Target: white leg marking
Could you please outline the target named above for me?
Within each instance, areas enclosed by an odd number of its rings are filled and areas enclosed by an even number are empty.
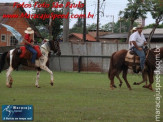
[[[36,80],[35,86],[39,88],[39,83],[38,83],[40,75],[40,71],[37,71]]]
[[[46,66],[45,65],[41,65],[40,68],[48,72],[49,74],[50,72],[51,78],[51,85],[53,85],[54,80],[53,76],[53,72]]]
[[[11,87],[9,83],[9,81],[11,77],[11,73],[13,70],[14,69],[10,66],[6,74],[7,79],[6,82],[7,87]]]

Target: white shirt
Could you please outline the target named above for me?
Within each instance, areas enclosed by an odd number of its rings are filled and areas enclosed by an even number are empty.
[[[133,43],[130,42],[133,40],[131,40],[133,37],[133,35],[135,32],[131,34],[129,38],[129,49],[134,46]]]
[[[139,32],[137,31],[135,32],[130,36],[129,41],[129,42],[134,41],[135,41],[138,47],[144,46],[144,43],[146,40],[143,33],[139,34]],[[132,44],[131,46],[133,47],[135,45]]]

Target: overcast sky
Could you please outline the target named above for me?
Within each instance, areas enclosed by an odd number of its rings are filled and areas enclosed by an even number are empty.
[[[113,20],[113,16],[111,15],[114,15],[114,22],[118,22],[117,21],[119,17],[118,15],[120,10],[124,10],[124,9],[126,6],[128,0],[100,0],[100,12],[101,10],[100,17],[100,21],[101,25],[103,25],[109,22],[112,22]],[[97,0],[87,0],[86,3],[87,1],[86,5],[87,9],[87,15],[90,12],[95,15],[93,19],[92,18],[88,19],[87,20],[87,24],[89,24],[96,23],[97,15],[96,17],[97,9]],[[0,2],[18,2],[23,3],[21,2],[29,3],[30,0],[0,0]],[[147,19],[145,21],[145,25],[147,25],[153,23],[154,23],[154,21],[149,13],[147,16]],[[76,23],[77,19],[74,19],[74,18],[70,20],[70,28]],[[77,9],[73,9],[73,14],[79,14],[82,13],[78,10]],[[85,1],[83,0],[72,0],[73,2],[78,3],[80,1]],[[24,9],[28,12],[32,10],[30,9]],[[55,3],[55,0],[54,1]]]

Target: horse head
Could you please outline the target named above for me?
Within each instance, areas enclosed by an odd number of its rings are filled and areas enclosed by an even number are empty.
[[[56,52],[56,55],[60,56],[61,54],[60,46],[59,41],[57,41],[51,40],[50,42],[49,40],[50,48],[55,54]]]
[[[163,47],[161,47],[160,50],[160,59],[163,59]]]

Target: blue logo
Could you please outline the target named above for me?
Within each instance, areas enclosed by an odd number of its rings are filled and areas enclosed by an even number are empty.
[[[33,119],[33,106],[31,105],[2,105],[2,120],[6,120],[9,121],[7,120],[14,121],[32,121]]]

